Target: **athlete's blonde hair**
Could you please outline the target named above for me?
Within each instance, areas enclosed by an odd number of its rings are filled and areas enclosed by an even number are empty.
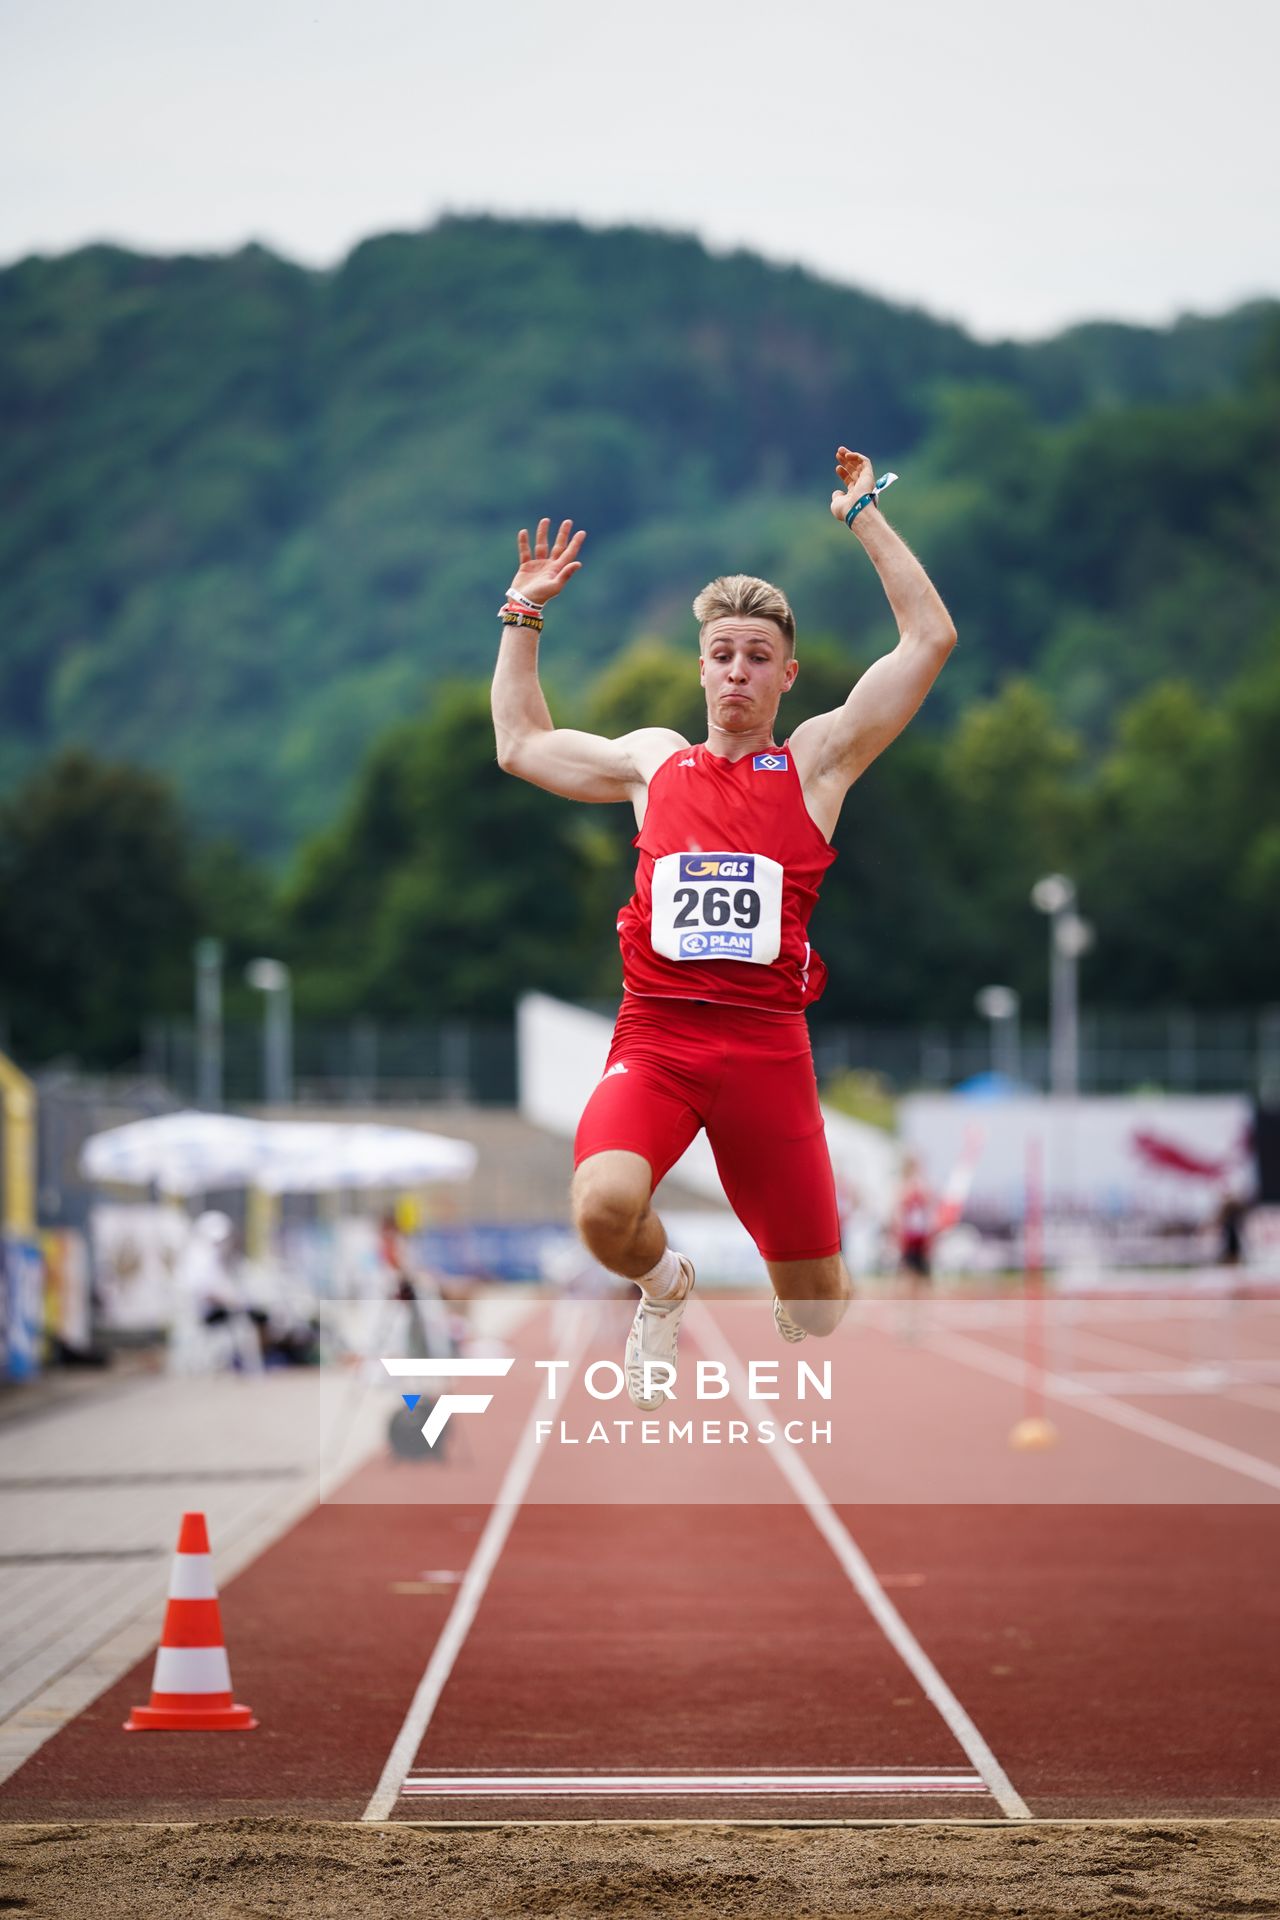
[[[693,602],[693,611],[702,630],[713,620],[733,616],[771,619],[781,628],[789,650],[794,652],[796,633],[795,618],[785,595],[768,581],[752,576],[737,574],[717,578],[704,587]]]

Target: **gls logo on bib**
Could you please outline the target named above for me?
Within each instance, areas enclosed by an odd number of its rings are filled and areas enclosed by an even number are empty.
[[[751,882],[754,877],[754,856],[747,856],[730,858],[718,856],[679,855],[681,882],[717,879]]]

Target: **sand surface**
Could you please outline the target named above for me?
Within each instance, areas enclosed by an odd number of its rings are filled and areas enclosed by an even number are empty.
[[[950,1824],[824,1829],[565,1825],[464,1831],[312,1822],[238,1820],[198,1825],[111,1823],[0,1826],[0,1914],[125,1916],[137,1920],[253,1920],[255,1916],[306,1915],[309,1920],[415,1920],[416,1915],[486,1920],[501,1916],[713,1916],[749,1920],[984,1920],[1009,1914],[1023,1920],[1156,1920],[1209,1915],[1280,1916],[1280,1821],[1043,1824],[1023,1828]]]

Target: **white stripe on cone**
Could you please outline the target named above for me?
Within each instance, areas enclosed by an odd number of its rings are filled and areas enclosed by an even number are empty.
[[[217,1589],[213,1574],[212,1554],[176,1554],[173,1559],[168,1593],[171,1599],[217,1599]]]
[[[158,1649],[153,1684],[153,1693],[230,1693],[231,1687],[228,1658],[225,1647],[179,1648],[162,1646]]]

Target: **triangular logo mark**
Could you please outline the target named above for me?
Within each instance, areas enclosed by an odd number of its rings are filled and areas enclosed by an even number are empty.
[[[419,1402],[421,1396],[416,1394],[403,1394],[401,1397],[407,1408],[411,1411],[415,1409]]]

